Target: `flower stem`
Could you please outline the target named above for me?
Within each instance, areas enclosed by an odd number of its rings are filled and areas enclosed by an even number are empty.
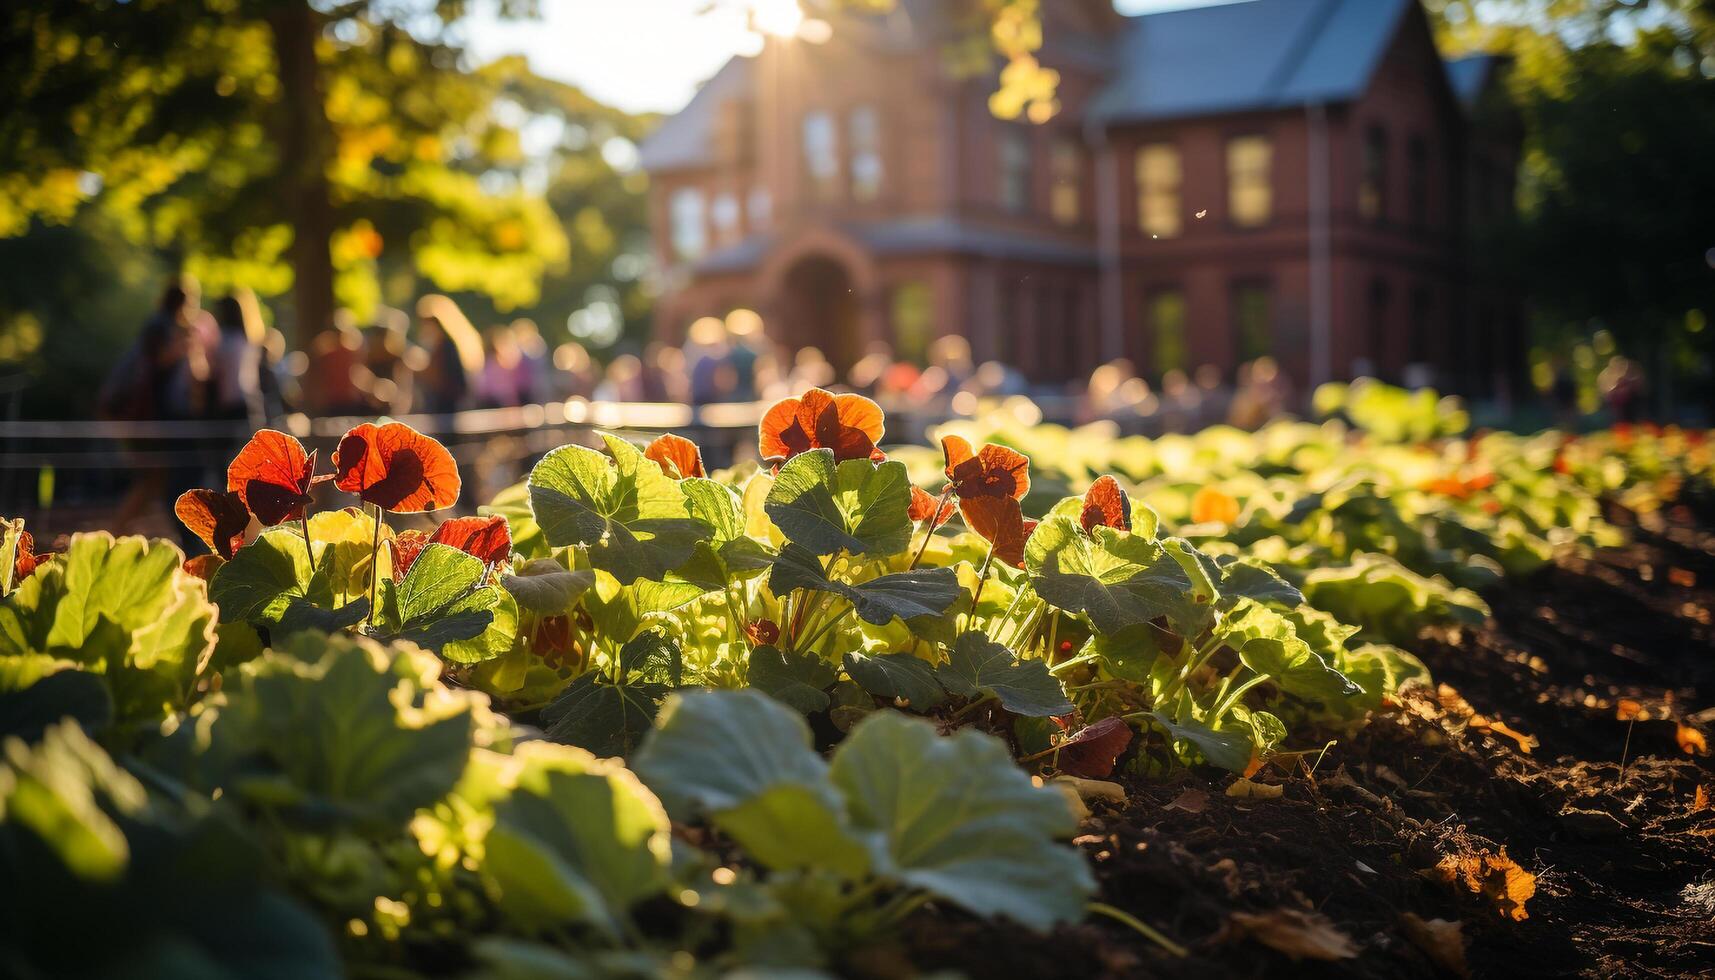
[[[994,555],[994,545],[991,543],[984,561],[978,572],[979,580],[974,592],[971,607],[962,632],[969,630],[975,621],[978,606],[984,590]]]
[[[373,625],[376,609],[379,574],[379,552],[383,522],[382,512],[378,505],[371,504],[372,512],[375,524],[372,542],[371,569],[369,594],[370,604],[366,620],[367,625]]]
[[[307,513],[300,513],[300,526],[303,538],[305,542],[310,571],[313,577],[315,570],[315,560],[307,518]]]
[[[1091,902],[1086,906],[1089,912],[1105,916],[1121,923],[1155,944],[1173,957],[1184,958],[1190,954],[1187,949],[1129,913],[1105,903]]]
[[[908,572],[916,568],[924,554],[938,526],[938,520],[942,509],[953,490],[953,485],[949,483],[944,489],[933,510],[924,523],[927,527],[923,540],[907,569]]]

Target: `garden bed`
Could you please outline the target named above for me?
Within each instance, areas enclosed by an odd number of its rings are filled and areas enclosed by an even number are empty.
[[[1229,799],[1219,782],[1184,773],[1166,782],[1129,781],[1126,806],[1099,806],[1078,840],[1098,875],[1102,900],[1136,913],[1190,949],[1179,959],[1116,923],[1093,921],[1040,940],[1006,929],[921,915],[909,935],[910,961],[991,976],[1254,976],[1293,973],[1374,977],[1447,976],[1430,949],[1449,957],[1459,944],[1410,924],[1406,916],[1457,923],[1467,968],[1477,976],[1707,976],[1715,957],[1715,807],[1696,808],[1699,786],[1715,787],[1715,767],[1682,751],[1673,720],[1620,722],[1619,700],[1633,700],[1682,717],[1709,709],[1715,677],[1715,538],[1680,509],[1675,523],[1632,529],[1634,543],[1585,557],[1568,556],[1523,581],[1510,581],[1486,594],[1495,615],[1484,627],[1427,630],[1418,649],[1430,671],[1477,709],[1540,741],[1528,756],[1509,739],[1408,713],[1378,723],[1328,751],[1311,777],[1284,778],[1280,800]],[[1444,857],[1500,847],[1535,879],[1522,922],[1434,872]],[[1269,916],[1282,910],[1315,911],[1359,950],[1355,959],[1298,961],[1250,937],[1233,914]]]

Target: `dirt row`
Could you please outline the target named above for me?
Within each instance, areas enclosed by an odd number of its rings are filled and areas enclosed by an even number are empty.
[[[1701,743],[1715,731],[1715,539],[1683,511],[1634,530],[1628,547],[1570,558],[1488,595],[1495,615],[1483,628],[1426,632],[1415,647],[1442,687],[1334,747],[1291,775],[1266,770],[1257,780],[1281,787],[1278,799],[1233,798],[1224,792],[1231,779],[1186,773],[1167,783],[1131,783],[1126,806],[1096,806],[1079,839],[1101,881],[1101,901],[1131,914],[1184,948],[1181,957],[1107,917],[1039,938],[929,910],[908,924],[902,951],[917,967],[957,969],[972,977],[1530,976],[1708,977],[1715,973],[1715,772]],[[892,973],[888,951],[872,951],[853,962],[853,972]]]

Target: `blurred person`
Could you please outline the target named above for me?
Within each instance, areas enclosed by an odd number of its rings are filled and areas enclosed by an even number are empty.
[[[521,358],[521,370],[524,376],[521,385],[524,400],[538,405],[556,399],[553,376],[554,368],[547,343],[535,321],[527,317],[520,317],[511,322],[510,329]]]
[[[806,346],[798,350],[794,358],[793,366],[788,376],[788,388],[797,393],[818,387],[826,388],[834,384],[837,379],[837,374],[820,349],[814,346]]]
[[[1556,353],[1552,360],[1552,377],[1550,393],[1559,427],[1568,430],[1576,429],[1580,414],[1577,382],[1574,376],[1567,358],[1562,354]]]
[[[999,361],[992,360],[983,363],[963,386],[962,390],[968,391],[980,397],[1003,397],[1026,394],[1029,389],[1028,381],[1021,372]]]
[[[690,391],[686,368],[687,359],[683,349],[656,342],[646,346],[642,362],[641,384],[642,396],[634,400],[663,403],[686,404],[690,397]]]
[[[577,397],[587,399],[592,397],[599,380],[595,366],[586,348],[574,341],[569,341],[558,346],[553,353],[553,370],[549,397],[561,400]]]
[[[945,389],[950,391],[959,389],[974,374],[975,368],[969,341],[961,335],[949,334],[936,339],[930,346],[928,352],[928,364],[941,369],[946,378]]]
[[[725,323],[731,344],[729,359],[733,366],[735,376],[732,397],[733,401],[753,401],[758,399],[760,387],[757,377],[757,362],[769,353],[769,346],[761,316],[752,310],[740,308],[728,314]]]
[[[1160,419],[1163,431],[1173,433],[1185,432],[1194,429],[1200,421],[1201,393],[1182,369],[1173,368],[1162,375],[1160,400],[1161,408]]]
[[[331,324],[313,339],[307,352],[308,362],[304,378],[305,394],[311,411],[321,415],[338,416],[367,414],[367,405],[360,382],[362,370],[362,336],[355,325],[355,316],[348,308],[336,310]]]
[[[884,341],[877,340],[870,343],[866,354],[853,365],[847,376],[847,385],[854,391],[873,398],[878,394],[882,380],[894,363],[894,356],[891,346]]]
[[[1598,389],[1613,421],[1624,423],[1638,422],[1642,416],[1644,385],[1644,375],[1637,362],[1622,356],[1615,356],[1598,376]]]
[[[693,323],[688,333],[684,356],[688,364],[690,405],[698,405],[729,401],[737,382],[737,376],[730,359],[731,350],[724,321],[713,317],[705,317]]]
[[[418,326],[418,344],[427,356],[426,361],[415,380],[422,411],[437,414],[457,412],[469,400],[475,379],[483,372],[484,357],[481,337],[452,299],[440,294],[430,294],[421,298],[417,304]]]
[[[483,333],[484,358],[481,370],[475,377],[475,400],[478,407],[487,408],[518,407],[525,402],[528,384],[528,371],[511,329],[505,326],[493,326]]]
[[[277,328],[267,327],[260,348],[258,380],[265,419],[277,419],[301,402],[301,394],[298,377],[291,373],[287,342],[284,333]]]
[[[1130,361],[1122,358],[1105,363],[1094,369],[1086,386],[1079,410],[1079,422],[1087,422],[1113,417],[1120,407],[1119,394],[1121,387],[1136,375]]]
[[[408,361],[409,343],[406,337],[411,319],[405,311],[385,306],[378,312],[375,324],[363,330],[362,366],[363,370],[362,384],[369,415],[406,415],[412,410],[413,394],[412,370]]]
[[[1194,388],[1197,411],[1197,426],[1201,428],[1226,419],[1233,396],[1233,389],[1225,383],[1223,372],[1214,364],[1205,363],[1197,368],[1194,377]]]
[[[207,413],[212,418],[248,421],[253,429],[261,426],[266,418],[261,381],[263,349],[266,332],[257,298],[251,290],[241,287],[216,302],[212,312],[220,334],[214,354],[212,398]]]
[[[639,358],[629,353],[616,358],[608,365],[603,380],[595,387],[594,400],[601,402],[639,402],[647,400],[643,382],[643,365]]]

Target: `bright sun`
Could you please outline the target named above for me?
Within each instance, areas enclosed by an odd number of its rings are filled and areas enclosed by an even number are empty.
[[[791,37],[797,34],[804,21],[804,14],[798,0],[750,0],[750,16],[755,29],[767,34],[782,37]]]

